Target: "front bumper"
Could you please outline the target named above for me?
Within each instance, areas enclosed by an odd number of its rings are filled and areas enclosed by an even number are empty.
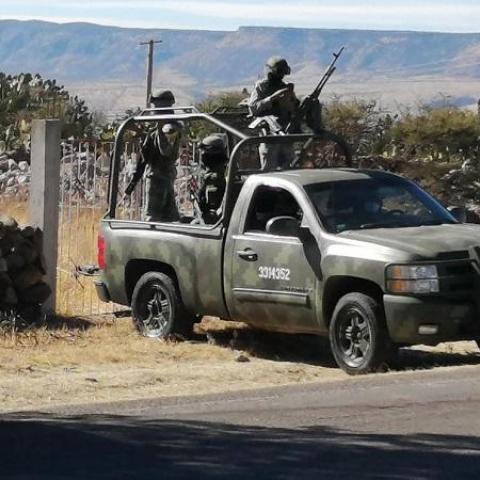
[[[466,301],[450,301],[443,298],[427,297],[423,298],[391,295],[384,295],[384,304],[387,326],[390,337],[393,342],[401,344],[425,344],[434,345],[444,341],[480,338],[480,323],[474,303]],[[424,334],[420,333],[425,330],[435,331],[435,333]]]

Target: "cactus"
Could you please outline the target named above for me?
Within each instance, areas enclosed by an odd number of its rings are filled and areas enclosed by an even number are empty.
[[[85,137],[92,122],[92,115],[89,111],[84,101],[75,96],[71,96],[65,89],[63,85],[58,85],[56,80],[44,79],[38,74],[34,75],[27,73],[23,73],[13,76],[0,72],[0,154],[20,150],[28,151],[30,147],[30,125],[32,120],[38,118],[60,118],[64,124],[64,137]]]

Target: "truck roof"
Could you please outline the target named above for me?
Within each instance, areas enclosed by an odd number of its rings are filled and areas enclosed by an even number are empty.
[[[272,172],[259,174],[263,176],[271,176],[275,178],[283,178],[294,182],[303,185],[336,181],[357,180],[372,178],[387,178],[397,177],[394,174],[379,170],[344,168],[322,168],[320,169],[302,169],[277,172]]]

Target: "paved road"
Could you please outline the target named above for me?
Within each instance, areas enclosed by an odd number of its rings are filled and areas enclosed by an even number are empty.
[[[196,479],[214,478],[245,479],[323,479],[327,478],[344,479],[388,478],[401,479],[480,479],[480,365],[410,373],[385,374],[325,384],[286,387],[233,394],[187,398],[147,400],[61,409],[51,412],[6,416],[0,423],[0,478],[82,479],[101,478],[121,479],[125,478]]]

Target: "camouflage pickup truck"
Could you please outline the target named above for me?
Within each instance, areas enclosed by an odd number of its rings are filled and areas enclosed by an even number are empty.
[[[225,124],[217,118],[198,113],[193,110],[165,114],[156,112],[130,119],[120,128],[111,170],[109,211],[102,221],[99,237],[99,263],[102,273],[96,289],[102,300],[131,306],[134,322],[143,335],[161,337],[174,333],[187,333],[203,314],[244,322],[258,328],[274,331],[328,336],[337,365],[351,375],[377,370],[398,347],[413,344],[436,344],[445,340],[476,339],[480,337],[479,275],[480,271],[480,227],[463,223],[427,193],[407,179],[382,171],[342,168],[309,168],[319,164],[318,155],[322,156],[323,166],[331,163],[332,156],[322,135],[250,136]],[[125,157],[122,136],[133,124],[173,120],[185,122],[206,122],[228,138],[230,157],[224,202],[219,220],[213,225],[198,223],[186,213],[179,221],[169,223],[148,223],[125,214],[121,196],[121,164]],[[261,172],[255,162],[260,143],[278,151],[287,149],[298,159],[279,171]],[[194,142],[189,141],[189,148],[195,151]]]

